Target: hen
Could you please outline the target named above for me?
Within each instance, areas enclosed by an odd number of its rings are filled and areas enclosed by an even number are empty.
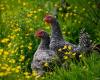
[[[42,75],[48,70],[52,70],[53,68],[51,64],[54,63],[57,58],[57,57],[54,51],[50,50],[49,51],[50,38],[47,32],[43,31],[44,30],[40,30],[36,32],[36,36],[40,38],[41,38],[41,40],[40,45],[39,45],[37,50],[36,51],[33,57],[33,62],[32,60],[31,66],[32,70],[37,72],[37,74],[41,76]]]
[[[69,45],[71,47],[70,52],[74,52],[77,53],[76,56],[77,60],[78,59],[80,58],[78,57],[81,52],[83,52],[87,53],[92,50],[93,47],[91,42],[89,34],[86,32],[85,31],[83,28],[80,32],[80,34],[79,45],[75,45],[69,42],[65,41],[62,35],[62,34],[59,23],[56,18],[51,15],[47,15],[46,17],[45,15],[44,21],[50,24],[51,24],[51,38],[50,45],[49,45],[51,50],[58,51],[59,48],[63,48],[66,44],[67,48],[68,48]],[[60,58],[61,60],[64,55],[58,53],[58,55]],[[65,51],[69,52],[69,50],[67,49],[63,52],[67,52]]]

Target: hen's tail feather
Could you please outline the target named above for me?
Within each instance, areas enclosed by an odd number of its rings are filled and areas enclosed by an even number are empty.
[[[91,49],[92,45],[92,39],[91,41],[90,36],[85,30],[85,28],[82,28],[80,32],[79,43],[79,44],[81,47],[82,51],[85,51],[86,52]]]

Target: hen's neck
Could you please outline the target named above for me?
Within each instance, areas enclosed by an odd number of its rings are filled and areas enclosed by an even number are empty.
[[[55,19],[51,24],[52,27],[50,28],[52,29],[51,38],[63,39],[62,33],[60,27],[60,26],[57,20]]]
[[[42,38],[39,46],[38,49],[44,50],[49,49],[50,39],[50,38],[45,39],[44,37],[43,40]]]

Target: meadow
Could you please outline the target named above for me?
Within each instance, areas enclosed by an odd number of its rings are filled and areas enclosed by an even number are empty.
[[[62,7],[61,0],[3,0],[1,1],[0,2],[0,80],[100,80],[100,53],[99,53],[95,51],[92,52],[91,56],[87,57],[83,56],[85,55],[80,56],[81,60],[79,63],[75,64],[74,62],[70,62],[70,69],[66,70],[64,68],[60,67],[60,68],[56,66],[55,71],[51,72],[49,72],[42,77],[37,77],[34,71],[31,75],[31,69],[30,65],[34,54],[40,42],[40,39],[37,39],[34,35],[35,31],[39,29],[43,29],[49,33],[49,35],[51,30],[48,24],[44,23],[43,19],[46,14],[50,14],[54,15],[57,14],[57,18],[61,26],[62,32],[65,40],[75,44],[79,44],[79,35],[80,29],[84,27],[91,37],[93,43],[100,44],[100,0],[66,0],[67,4],[64,10]],[[55,10],[55,6],[56,7],[58,11],[56,14]],[[84,65],[81,63],[84,62]]]

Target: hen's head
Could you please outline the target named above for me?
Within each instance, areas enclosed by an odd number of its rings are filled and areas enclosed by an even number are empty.
[[[49,34],[43,30],[38,30],[37,32],[36,30],[35,36],[39,38],[45,38],[49,37]]]
[[[47,15],[44,17],[44,21],[47,23],[52,23],[54,19],[55,18],[51,15]]]

